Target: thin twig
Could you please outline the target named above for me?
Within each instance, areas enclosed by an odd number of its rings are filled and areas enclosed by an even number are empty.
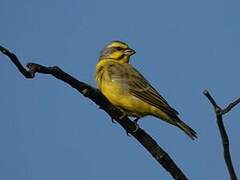
[[[4,47],[0,46],[0,51],[4,54],[9,57],[11,61],[15,64],[20,72],[27,78],[34,78],[35,74],[36,73],[49,74],[65,82],[69,85],[77,90],[86,97],[87,97],[97,104],[102,109],[110,115],[112,119],[116,120],[123,128],[140,142],[159,163],[171,174],[174,179],[179,180],[187,180],[187,178],[170,157],[157,143],[155,140],[142,129],[139,127],[127,117],[123,116],[123,112],[111,104],[103,94],[97,89],[85,83],[78,80],[65,72],[56,66],[52,67],[48,67],[44,66],[34,63],[29,63],[27,66],[28,69],[25,69],[21,64],[16,55],[12,53]]]
[[[231,103],[224,109],[223,109],[221,113],[222,115],[227,113],[239,103],[240,103],[240,98],[238,98],[238,99]]]
[[[203,92],[205,96],[206,96],[213,106],[215,111],[217,122],[217,123],[220,133],[222,141],[222,143],[224,151],[224,157],[226,165],[228,169],[229,174],[231,178],[231,180],[237,180],[237,177],[234,170],[229,149],[229,139],[226,131],[224,126],[223,119],[222,115],[227,113],[228,112],[235,106],[239,103],[240,103],[240,99],[238,99],[232,103],[231,103],[224,109],[220,108],[217,104],[216,102],[207,90],[206,90]]]
[[[27,78],[33,78],[33,75],[28,71],[24,68],[18,59],[15,54],[11,53],[8,49],[5,48],[0,45],[0,52],[1,52],[10,58],[10,59],[15,65],[22,74]]]

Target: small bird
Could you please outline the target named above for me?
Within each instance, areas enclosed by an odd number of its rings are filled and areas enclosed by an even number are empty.
[[[122,110],[128,116],[136,118],[135,120],[136,124],[140,118],[145,116],[150,115],[154,116],[167,122],[178,127],[182,130],[192,139],[197,138],[197,133],[180,119],[178,116],[178,112],[169,105],[167,101],[163,98],[151,84],[146,80],[142,74],[129,63],[130,57],[136,52],[125,43],[120,41],[111,41],[100,53],[99,61],[96,66],[96,73],[95,77],[97,85],[100,90],[107,98],[111,103]]]

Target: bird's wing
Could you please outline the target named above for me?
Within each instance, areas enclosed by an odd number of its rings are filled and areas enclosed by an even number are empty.
[[[132,95],[153,106],[161,110],[170,115],[174,116],[178,115],[178,112],[170,106],[164,98],[157,92],[155,88],[153,88],[149,82],[145,79],[143,75],[142,75],[134,68],[130,65],[127,66],[123,68],[126,68],[125,71],[118,71],[118,72],[119,73],[114,73],[112,74],[115,80],[121,81],[122,85],[124,85]],[[113,72],[117,72],[117,71],[111,71]]]

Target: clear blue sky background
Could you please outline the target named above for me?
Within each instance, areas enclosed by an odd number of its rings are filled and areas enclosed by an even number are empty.
[[[17,54],[24,64],[31,61],[46,65],[58,65],[66,71],[81,80],[95,85],[94,76],[95,66],[101,48],[111,40],[120,40],[125,41],[138,52],[131,61],[175,108],[181,113],[181,118],[197,131],[200,139],[192,142],[187,136],[176,128],[152,117],[147,117],[140,121],[140,126],[153,136],[183,170],[190,179],[198,180],[215,179],[226,180],[228,176],[222,154],[222,147],[212,107],[202,93],[203,89],[209,89],[219,104],[223,106],[240,96],[239,74],[240,60],[240,1],[207,0],[195,1],[191,0],[133,1],[123,0],[119,1],[107,0],[32,1],[28,0],[1,0],[0,13],[0,44],[5,46]],[[171,179],[170,175],[162,168],[134,138],[126,136],[125,131],[117,124],[112,124],[110,118],[90,101],[62,82],[48,76],[38,74],[34,80],[26,80],[9,61],[4,55],[0,56],[0,179],[5,180],[90,180],[101,179],[105,180],[140,179]],[[240,144],[239,140],[240,124],[240,105],[225,116],[225,123],[231,142],[231,151],[233,160],[238,176],[240,176]]]

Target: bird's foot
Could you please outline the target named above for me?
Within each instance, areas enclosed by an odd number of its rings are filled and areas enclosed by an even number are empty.
[[[133,121],[135,125],[135,130],[132,131],[132,133],[134,133],[138,131],[139,127],[138,123],[136,122],[141,118],[137,118]]]
[[[126,116],[127,118],[127,114],[126,111],[119,107],[117,107],[122,113],[122,115],[118,118],[121,120],[125,118]]]
[[[139,126],[137,122],[136,120],[135,122],[136,118],[135,120],[133,120],[134,125],[135,123],[135,129],[131,131],[126,131],[128,137],[129,136],[131,135],[128,135],[136,132],[139,130]],[[138,118],[136,119],[138,120],[140,119]]]

